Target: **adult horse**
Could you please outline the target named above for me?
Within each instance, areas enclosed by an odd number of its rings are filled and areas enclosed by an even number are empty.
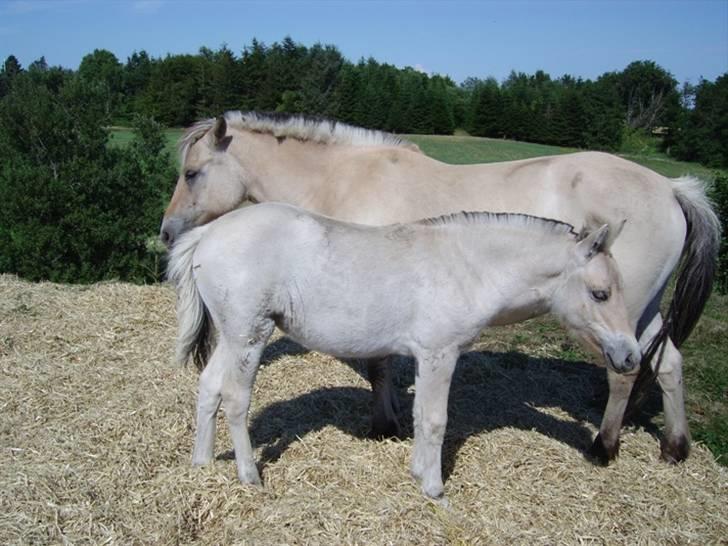
[[[448,165],[423,155],[417,146],[392,135],[328,121],[295,116],[229,112],[220,118],[201,121],[189,129],[181,140],[182,171],[161,226],[161,239],[169,246],[187,229],[207,223],[245,202],[281,201],[346,221],[375,225],[410,221],[465,210],[516,212],[552,218],[577,226],[607,224],[614,230],[627,221],[612,250],[624,279],[625,302],[640,345],[647,355],[641,372],[648,375],[654,367],[661,389],[666,423],[660,453],[667,462],[680,462],[689,454],[689,433],[685,413],[680,348],[697,320],[711,291],[721,228],[699,181],[692,178],[668,179],[644,167],[609,154],[589,152],[481,165]],[[618,375],[608,369],[609,397],[599,432],[589,452],[604,465],[618,454],[620,429],[637,374]],[[374,432],[386,433],[397,430],[396,403],[388,366],[376,361],[368,366],[374,393]],[[679,263],[677,287],[664,324],[658,307],[669,279]]]

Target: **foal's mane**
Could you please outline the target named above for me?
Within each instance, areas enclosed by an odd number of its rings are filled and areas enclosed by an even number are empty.
[[[415,223],[422,225],[431,226],[466,225],[479,224],[509,226],[544,233],[550,233],[556,235],[568,235],[576,238],[580,237],[571,224],[552,219],[525,214],[515,213],[473,212],[462,211],[437,217],[424,219]]]
[[[227,111],[224,116],[228,126],[237,129],[273,135],[277,138],[291,138],[303,141],[332,145],[375,146],[387,146],[400,147],[414,151],[421,152],[417,145],[393,134],[354,126],[326,118],[306,115],[271,112],[253,112]],[[183,164],[190,147],[207,133],[215,124],[215,118],[198,121],[189,128],[181,138],[179,146]]]

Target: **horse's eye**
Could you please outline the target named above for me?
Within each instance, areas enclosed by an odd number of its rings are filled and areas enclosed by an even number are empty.
[[[192,182],[197,175],[199,171],[191,170],[186,170],[184,174],[185,180],[188,182]]]
[[[594,300],[598,302],[604,302],[608,300],[610,296],[610,292],[607,290],[593,290],[592,292],[591,290],[591,295]]]

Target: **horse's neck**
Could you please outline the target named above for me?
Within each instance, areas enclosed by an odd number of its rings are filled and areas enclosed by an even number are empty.
[[[465,260],[471,261],[472,270],[480,270],[483,291],[480,296],[484,306],[492,312],[490,324],[499,325],[510,324],[545,314],[550,311],[553,294],[559,284],[569,256],[569,242],[562,237],[527,233],[522,235],[495,227],[483,226],[485,232],[478,229],[467,229],[464,233],[463,247]]]
[[[336,161],[336,151],[333,147],[297,140],[292,138],[278,139],[271,135],[240,131],[240,138],[231,141],[236,147],[233,152],[246,171],[249,197],[258,202],[268,202],[273,201],[284,202],[315,211],[321,212],[320,197],[327,194],[321,188],[329,176],[330,168]]]

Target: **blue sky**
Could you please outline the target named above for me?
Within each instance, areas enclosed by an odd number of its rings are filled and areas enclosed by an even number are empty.
[[[342,1],[104,0],[0,0],[0,61],[13,53],[24,67],[44,54],[49,64],[76,68],[83,56],[97,48],[110,49],[123,63],[134,50],[145,49],[155,57],[171,53],[195,53],[203,44],[214,49],[225,43],[237,54],[255,37],[268,44],[288,36],[308,46],[316,42],[336,45],[348,60],[370,57],[401,67],[410,65],[431,73],[449,74],[457,83],[469,76],[505,78],[511,70],[533,73],[540,68],[555,77],[566,73],[592,79],[607,71],[620,70],[633,60],[654,60],[679,80],[697,82],[701,76],[711,80],[728,71],[728,0],[510,1]]]

